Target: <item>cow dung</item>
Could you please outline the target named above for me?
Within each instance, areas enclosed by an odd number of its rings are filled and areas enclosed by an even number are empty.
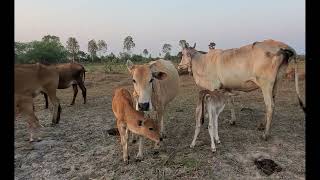
[[[272,160],[270,159],[256,159],[254,162],[254,163],[257,167],[259,169],[264,173],[269,176],[270,175],[274,173],[275,171],[278,172],[282,171],[282,168]]]

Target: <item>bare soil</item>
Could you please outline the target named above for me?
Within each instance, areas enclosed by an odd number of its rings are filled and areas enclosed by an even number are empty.
[[[181,89],[179,95],[169,104],[167,117],[165,123],[167,136],[162,145],[159,154],[154,154],[153,143],[148,140],[145,141],[144,159],[140,162],[134,161],[138,144],[129,144],[130,161],[129,165],[123,164],[119,137],[107,135],[106,130],[115,127],[115,121],[111,107],[112,90],[118,86],[123,86],[132,91],[131,79],[128,74],[105,74],[101,72],[87,72],[86,77],[86,84],[88,96],[87,103],[83,105],[83,101],[80,88],[75,106],[70,106],[73,92],[71,88],[57,91],[62,105],[61,123],[51,128],[51,103],[48,109],[44,109],[44,98],[40,95],[35,99],[36,113],[43,127],[41,131],[43,140],[39,142],[29,143],[26,119],[17,116],[15,123],[15,179],[167,179],[291,179],[305,179],[305,117],[303,112],[299,107],[294,88],[294,81],[282,80],[276,97],[275,112],[271,130],[271,138],[267,141],[260,139],[262,132],[257,130],[257,125],[264,116],[265,108],[261,90],[243,94],[235,98],[237,120],[234,126],[227,124],[230,117],[230,106],[226,105],[225,109],[219,116],[219,133],[221,144],[217,145],[217,153],[210,152],[210,140],[207,128],[207,119],[203,125],[194,149],[189,148],[194,133],[195,123],[194,115],[195,111],[195,106],[198,90],[195,85],[193,78],[187,75],[181,77]],[[282,171],[266,176],[253,164],[256,157],[270,158],[282,167]],[[304,81],[300,81],[300,91],[304,99]],[[254,111],[240,111],[243,108],[250,108]]]

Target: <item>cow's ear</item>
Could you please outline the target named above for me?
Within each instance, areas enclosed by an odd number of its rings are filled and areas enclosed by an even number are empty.
[[[140,126],[140,127],[144,125],[144,121],[142,120],[138,120],[138,126]]]
[[[163,80],[167,78],[167,73],[163,72],[152,72],[152,76],[157,79],[159,80]]]
[[[127,68],[129,71],[131,73],[135,66],[132,62],[131,60],[127,60],[126,64]]]

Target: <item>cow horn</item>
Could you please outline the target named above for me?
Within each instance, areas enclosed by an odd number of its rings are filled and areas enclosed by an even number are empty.
[[[193,48],[197,47],[196,46],[196,43],[195,42]]]

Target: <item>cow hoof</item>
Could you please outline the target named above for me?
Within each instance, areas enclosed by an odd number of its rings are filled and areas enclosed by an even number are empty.
[[[73,106],[74,104],[75,103],[71,103],[70,106]]]
[[[220,140],[216,140],[216,143],[219,144],[222,142]]]
[[[213,154],[214,153],[216,152],[216,148],[213,148],[211,149]]]
[[[136,162],[141,162],[143,158],[143,156],[141,155],[137,155],[135,159]]]
[[[159,151],[157,150],[155,151],[154,151],[153,155],[158,155],[159,153]]]
[[[130,142],[133,144],[134,144],[138,141],[135,139]]]
[[[261,123],[261,124],[258,125],[257,130],[261,131],[264,130],[265,130],[265,125]]]
[[[269,135],[266,135],[264,132],[261,137],[262,137],[263,140],[267,141],[269,137]]]
[[[233,126],[234,124],[235,126],[235,121],[230,121],[229,124]]]
[[[167,138],[166,134],[161,134],[160,138],[164,139]]]

